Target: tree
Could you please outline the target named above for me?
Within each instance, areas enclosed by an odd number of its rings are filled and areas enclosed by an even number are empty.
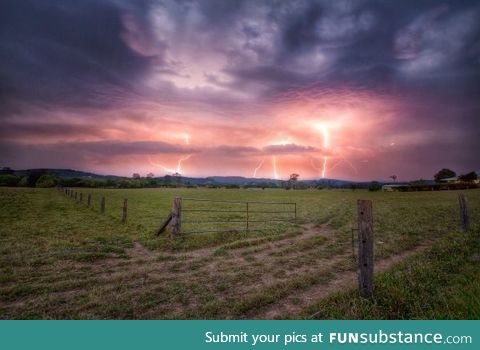
[[[28,172],[27,182],[27,186],[30,187],[36,187],[36,184],[38,180],[41,176],[46,175],[46,171],[44,170],[34,170]]]
[[[53,187],[56,185],[56,181],[54,177],[50,175],[46,174],[40,176],[36,182],[35,186],[39,188],[48,188]]]
[[[149,173],[145,176],[150,179],[154,177],[154,174],[150,172],[151,173]]]
[[[9,174],[5,174],[5,175],[0,174],[0,186],[17,186],[17,185],[21,179],[20,177],[13,175]]]
[[[388,177],[390,178],[395,182],[396,182],[397,176],[396,175],[392,175]]]
[[[22,187],[27,187],[28,185],[28,176],[23,176],[18,183],[17,186]]]
[[[448,178],[455,177],[456,175],[457,174],[453,171],[447,168],[444,168],[442,169],[434,175],[434,178],[436,182],[440,182],[440,180]]]
[[[292,181],[297,181],[300,175],[295,173],[292,173],[289,178],[291,182]]]
[[[381,190],[382,186],[379,182],[375,181],[372,181],[369,185],[368,190],[371,191],[377,191]]]
[[[478,176],[475,171],[474,173],[473,171],[466,174],[462,175],[459,176],[459,180],[461,180],[463,182],[473,182],[478,179]]]
[[[133,173],[132,178],[135,179],[140,179],[140,174],[136,173]]]
[[[296,173],[292,173],[289,178],[288,183],[288,187],[290,188],[295,187],[296,182],[297,182],[300,175]]]
[[[0,174],[3,175],[12,175],[14,174],[14,170],[13,170],[9,167],[4,167],[0,170]]]

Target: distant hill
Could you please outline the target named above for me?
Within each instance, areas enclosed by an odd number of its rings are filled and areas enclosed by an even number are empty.
[[[46,172],[53,175],[64,178],[81,178],[104,179],[119,179],[124,177],[112,175],[101,175],[93,173],[81,171],[70,169],[51,169],[37,168],[39,169],[34,169],[16,170],[14,171],[16,175],[20,175],[21,176],[26,175],[33,172]]]
[[[212,176],[200,178],[182,176],[182,182],[189,183],[193,185],[205,186],[206,185],[258,185],[265,184],[270,186],[273,185],[279,185],[284,181],[267,178],[248,178],[240,176]],[[114,175],[101,175],[94,173],[70,169],[42,169],[37,169],[14,170],[15,174],[22,176],[34,172],[46,172],[53,175],[64,178],[79,178],[102,179],[128,179],[129,177],[118,176]],[[340,187],[344,187],[352,184],[356,184],[359,187],[367,186],[369,182],[356,182],[347,180],[329,179],[320,179],[316,180],[300,180],[297,182],[309,186]],[[175,176],[169,175],[154,178],[160,180],[168,178],[172,178]]]
[[[203,178],[186,177],[182,177],[182,181],[192,184],[201,186],[208,185],[257,185],[265,184],[270,186],[273,185],[279,185],[286,180],[280,180],[268,178],[248,178],[240,176],[212,176]],[[356,182],[347,180],[329,179],[320,179],[316,180],[300,180],[297,182],[309,186],[338,187],[344,187],[355,183],[359,187],[367,187],[370,182]],[[163,179],[166,177],[157,177],[157,179]]]

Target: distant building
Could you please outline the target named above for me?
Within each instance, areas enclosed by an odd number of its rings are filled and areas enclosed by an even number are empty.
[[[452,184],[458,183],[460,182],[458,176],[456,176],[454,177],[447,178],[441,179],[440,179],[439,183]]]
[[[409,185],[401,184],[386,184],[382,186],[382,191],[385,192],[392,192],[399,191],[406,188]]]

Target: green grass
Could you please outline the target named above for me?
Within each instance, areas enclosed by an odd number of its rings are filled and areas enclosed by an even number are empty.
[[[300,312],[282,314],[283,317],[304,317],[322,310],[321,317],[335,318],[341,315],[354,318],[469,318],[477,304],[470,304],[460,291],[478,297],[478,262],[458,259],[451,263],[452,276],[436,281],[443,275],[438,267],[428,263],[429,253],[416,258],[409,264],[377,276],[378,298],[373,305],[355,297],[354,291],[336,295],[330,311],[319,301],[312,304],[294,296],[308,295],[310,288],[326,286],[339,275],[355,268],[351,260],[351,233],[356,221],[356,199],[372,199],[374,208],[375,258],[381,260],[412,249],[421,244],[435,242],[445,249],[451,245],[451,260],[464,249],[473,249],[473,243],[460,240],[457,192],[372,193],[363,191],[337,190],[315,190],[173,189],[108,190],[75,189],[83,193],[84,203],[79,203],[52,189],[1,188],[0,196],[0,318],[72,318],[76,319],[109,318],[229,318],[262,317],[264,310],[273,309],[287,301],[293,304]],[[194,234],[183,233],[173,241],[166,232],[158,237],[152,234],[168,214],[175,196],[221,200],[297,202],[297,224],[257,224],[258,230],[243,231],[243,224],[223,225],[230,232]],[[480,190],[470,190],[466,193],[473,225],[480,224]],[[212,204],[183,202],[183,208],[238,209],[235,204]],[[240,213],[210,213],[213,219],[240,220]],[[123,198],[128,198],[128,224],[121,223]],[[183,221],[206,219],[194,212],[184,212]],[[102,195],[106,197],[106,214],[99,214],[99,202]],[[92,196],[92,208],[84,205],[89,192]],[[199,229],[196,225],[186,225],[184,231]],[[272,210],[260,205],[249,210]],[[261,219],[265,214],[252,214],[251,218]],[[419,305],[432,305],[422,313]],[[216,225],[208,224],[202,229],[215,229]],[[427,288],[423,295],[418,288]],[[405,283],[405,288],[398,287],[400,282]],[[397,275],[404,270],[410,274]]]
[[[175,251],[201,248],[253,238],[282,234],[296,231],[296,227],[288,224],[266,225],[260,223],[251,224],[251,228],[259,229],[247,235],[243,232],[244,224],[204,225],[183,224],[183,231],[223,229],[233,229],[233,232],[214,234],[194,234],[176,241],[168,239],[168,233],[158,238],[151,235],[170,211],[174,196],[219,200],[297,202],[298,222],[328,223],[331,227],[346,234],[350,234],[350,229],[355,226],[356,204],[357,198],[372,199],[375,203],[374,211],[376,231],[382,234],[384,247],[378,247],[384,256],[390,255],[387,242],[392,246],[401,245],[408,249],[426,236],[458,229],[457,200],[456,191],[430,192],[389,193],[342,190],[310,190],[290,191],[270,189],[262,190],[222,189],[144,189],[127,190],[74,189],[82,193],[85,201],[88,193],[92,194],[92,219],[96,221],[101,195],[106,197],[106,216],[119,221],[121,217],[123,199],[128,197],[129,207],[128,225],[134,233],[130,236],[149,248]],[[208,220],[242,220],[244,213],[204,213],[184,212],[183,221]],[[183,209],[199,208],[241,210],[245,208],[240,204],[210,203],[206,204],[183,201]],[[478,220],[479,191],[469,190],[471,214],[475,216],[472,220]],[[250,207],[250,211],[261,210],[272,210],[271,206],[256,205]],[[250,219],[268,218],[268,214],[251,214]],[[275,206],[278,210],[289,210],[291,207]],[[278,215],[287,217],[287,213]]]
[[[467,234],[459,233],[447,235],[435,244],[432,250],[402,263],[390,271],[378,274],[375,279],[375,286],[374,297],[370,299],[362,298],[356,290],[340,292],[313,305],[306,309],[301,316],[305,318],[330,319],[480,319],[480,229]]]

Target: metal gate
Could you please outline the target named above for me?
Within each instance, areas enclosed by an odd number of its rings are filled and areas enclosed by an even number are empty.
[[[216,200],[193,198],[182,198],[182,225],[190,226],[190,230],[182,231],[182,233],[204,233],[211,232],[248,231],[259,230],[258,224],[277,223],[295,223],[297,218],[297,207],[295,202],[244,201]],[[210,229],[213,225],[216,229]]]

